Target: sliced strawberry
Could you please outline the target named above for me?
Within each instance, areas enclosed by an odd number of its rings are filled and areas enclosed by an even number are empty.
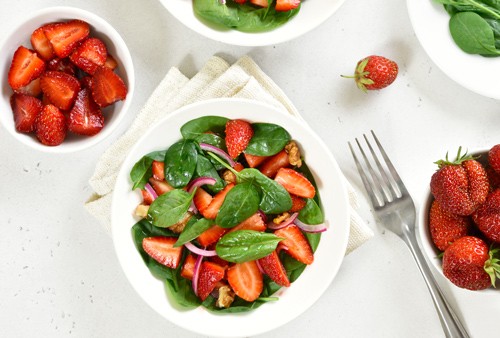
[[[283,238],[285,239],[279,243],[285,247],[288,254],[297,260],[308,265],[313,263],[314,257],[312,250],[306,238],[302,232],[296,225],[291,225],[284,228],[275,231],[274,234],[279,237]]]
[[[104,66],[113,70],[118,66],[118,63],[114,57],[108,53],[107,56],[106,60],[104,64]]]
[[[273,251],[271,254],[258,260],[259,263],[265,274],[269,276],[273,281],[282,286],[288,287],[290,286],[290,282],[287,276],[286,270],[280,260],[276,251]]]
[[[149,180],[149,182],[152,186],[155,191],[158,195],[159,196],[164,194],[174,189],[169,183],[164,180],[162,181],[158,180],[153,177],[152,176]]]
[[[275,10],[278,11],[288,11],[297,8],[300,4],[300,0],[278,0],[276,1]]]
[[[27,85],[32,81],[40,76],[45,69],[45,63],[35,52],[24,47],[20,46],[16,51],[13,56],[8,75],[8,80],[9,84],[13,90],[16,90]]]
[[[259,170],[265,175],[271,178],[274,178],[279,169],[291,166],[290,165],[289,158],[287,153],[283,148],[283,150],[269,158],[259,167]]]
[[[70,20],[72,21],[56,23],[52,25],[44,26],[43,31],[50,42],[55,53],[58,57],[63,58],[69,56],[76,46],[88,36],[90,32],[90,28],[87,22],[79,20]]]
[[[40,83],[40,78],[37,78],[33,80],[27,85],[15,90],[16,94],[17,93],[28,95],[35,97],[37,97],[42,93]]]
[[[74,76],[76,73],[76,68],[74,64],[72,64],[68,58],[54,58],[47,63],[47,69],[49,70],[63,72]]]
[[[227,280],[236,295],[249,302],[255,301],[263,291],[263,277],[255,261],[249,261],[242,263],[237,263],[230,267],[227,272]]]
[[[239,4],[243,4],[246,3],[247,0],[232,0],[235,2]]]
[[[32,33],[31,38],[31,44],[33,48],[38,54],[41,58],[47,61],[55,57],[55,54],[51,44],[44,33],[44,30],[54,24],[47,24],[37,29]]]
[[[181,258],[183,246],[177,247],[173,246],[177,239],[178,238],[172,237],[149,237],[143,239],[142,244],[143,249],[148,255],[161,264],[171,268],[175,270],[178,266]]]
[[[289,211],[293,213],[296,212],[298,212],[303,209],[306,205],[306,201],[304,198],[291,194],[290,196],[292,200],[292,206],[290,210]]]
[[[253,135],[253,130],[250,123],[246,121],[238,119],[233,120],[229,120],[226,124],[225,132],[226,134],[225,140],[228,151],[228,153],[232,158],[236,158],[239,154],[245,150],[251,139]]]
[[[198,296],[203,302],[214,289],[218,283],[220,281],[224,278],[225,274],[225,269],[217,264],[212,262],[204,261],[201,263],[198,282]]]
[[[185,259],[183,265],[181,269],[181,276],[187,279],[192,280],[192,278],[194,274],[194,268],[196,260],[196,259],[192,254],[188,254]]]
[[[148,205],[150,205],[154,200],[154,198],[149,191],[145,189],[141,189],[141,191],[143,199],[143,204]]]
[[[228,183],[225,188],[216,194],[213,198],[210,204],[203,212],[199,209],[200,212],[205,218],[210,219],[214,219],[216,218],[220,208],[221,207],[226,196],[229,191],[234,187],[234,183]]]
[[[200,245],[204,247],[207,247],[215,243],[224,235],[227,230],[227,229],[221,227],[217,225],[215,225],[206,230],[198,236],[197,240]]]
[[[245,160],[246,160],[248,164],[251,168],[255,168],[268,158],[267,156],[260,156],[244,153]]]
[[[36,135],[40,142],[46,145],[50,146],[54,146],[58,145],[62,143],[66,136],[67,125],[66,124],[66,118],[64,115],[56,106],[50,104],[44,106],[41,111],[37,117],[35,124]]]
[[[52,104],[63,110],[69,110],[73,105],[80,90],[80,85],[78,80],[74,76],[58,71],[47,71],[42,75],[40,84],[43,92],[49,99]]]
[[[258,6],[267,8],[268,6],[268,0],[250,0],[250,4],[251,3]]]
[[[209,260],[210,261],[226,269],[229,265],[229,264],[230,263],[223,259],[218,256],[213,256],[208,258]],[[216,247],[213,245],[212,245],[212,246]]]
[[[42,109],[42,104],[40,100],[34,97],[22,94],[13,94],[10,99],[11,106],[14,116],[15,126],[16,130],[20,132],[27,133],[31,132],[35,130],[35,125],[36,119],[38,115]]]
[[[104,118],[99,107],[95,103],[93,100],[89,89],[85,88],[79,91],[75,102],[69,114],[68,121],[68,129],[72,132],[79,135],[92,136],[100,132],[104,126]]]
[[[193,201],[195,205],[199,212],[203,214],[208,207],[212,201],[213,197],[207,192],[203,189],[202,188],[198,188],[193,198]]]
[[[298,172],[292,169],[288,168],[280,168],[275,177],[275,181],[282,185],[290,194],[296,195],[300,197],[309,198],[313,198],[315,195],[315,189],[311,182],[308,179]]]
[[[152,165],[152,169],[153,177],[158,180],[162,181],[165,180],[164,167],[164,162],[157,161],[153,161]]]
[[[237,161],[233,167],[233,169],[237,171],[237,172],[241,172],[241,171],[246,168],[240,163],[238,162]]]
[[[104,65],[107,57],[107,50],[105,45],[100,39],[94,38],[88,38],[80,44],[69,56],[70,60],[79,68],[84,71],[90,74],[94,74],[98,67]]]
[[[265,231],[267,227],[266,228],[266,224],[263,221],[261,216],[260,213],[256,213],[250,217],[234,227],[230,229],[230,232],[240,230],[248,230],[261,231]]]
[[[111,69],[102,66],[97,68],[93,75],[92,84],[92,92],[94,99],[99,106],[105,107],[117,101],[125,99],[127,94],[127,88],[123,80],[115,73]]]

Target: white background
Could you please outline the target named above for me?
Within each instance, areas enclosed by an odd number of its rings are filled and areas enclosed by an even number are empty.
[[[199,337],[177,327],[151,310],[134,292],[118,265],[111,239],[100,224],[85,211],[83,204],[91,193],[87,182],[99,157],[108,146],[124,132],[169,68],[175,66],[189,76],[193,76],[211,55],[216,54],[233,62],[243,55],[249,54],[290,98],[304,117],[328,145],[345,174],[358,189],[361,185],[347,147],[347,142],[374,128],[418,205],[420,204],[435,167],[432,162],[457,149],[461,145],[470,149],[488,148],[499,142],[500,112],[498,102],[472,93],[453,82],[430,61],[414,35],[404,2],[400,0],[347,1],[333,17],[313,31],[293,41],[273,46],[255,48],[235,47],[211,41],[187,29],[167,12],[157,0],[85,1],[12,1],[0,0],[0,39],[32,11],[54,5],[71,5],[92,11],[110,22],[119,32],[131,50],[136,72],[136,90],[131,107],[121,126],[103,143],[80,153],[60,156],[36,152],[20,144],[4,129],[0,127],[0,300],[0,337]],[[331,287],[314,306],[293,322],[259,337],[443,337],[441,327],[425,285],[406,247],[397,237],[375,224],[368,205],[363,201],[360,213],[376,233],[376,237],[347,257]],[[492,334],[500,312],[497,291],[486,295],[459,290],[437,275],[441,285],[473,337],[485,337]],[[365,94],[358,90],[351,80],[341,78],[339,74],[351,74],[358,59],[371,54],[382,54],[399,62],[400,73],[394,84],[382,91]]]

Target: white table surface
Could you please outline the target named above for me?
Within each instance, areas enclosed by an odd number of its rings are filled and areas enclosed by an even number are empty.
[[[127,281],[118,263],[110,237],[101,226],[82,206],[91,193],[87,182],[99,157],[107,147],[125,131],[152,91],[170,67],[175,66],[189,76],[193,76],[211,55],[217,54],[233,62],[242,55],[249,54],[290,98],[304,117],[328,145],[346,175],[359,190],[360,183],[346,142],[374,128],[394,162],[416,202],[420,203],[434,168],[433,162],[460,145],[470,148],[487,148],[499,142],[500,112],[498,102],[470,92],[452,81],[435,66],[418,43],[409,21],[405,2],[400,0],[347,1],[333,17],[313,31],[291,42],[260,48],[235,47],[209,40],[186,28],[166,11],[158,0],[84,1],[14,1],[0,0],[0,39],[30,11],[54,5],[71,5],[92,11],[109,21],[120,33],[131,50],[136,72],[136,90],[130,110],[119,128],[103,143],[77,154],[58,156],[36,152],[18,143],[0,127],[0,212],[1,222],[0,251],[0,337],[198,337],[192,333],[179,328],[150,309],[138,296]],[[406,247],[397,237],[375,224],[368,205],[363,201],[360,213],[376,234],[374,238],[346,258],[337,276],[323,297],[295,321],[260,337],[443,337],[442,330],[426,287]],[[495,332],[492,323],[497,322],[500,305],[485,295],[459,290],[437,275],[438,280],[473,337],[486,337]],[[343,79],[338,75],[351,73],[357,60],[369,54],[381,54],[396,60],[401,68],[396,82],[383,91],[364,94],[349,80]]]

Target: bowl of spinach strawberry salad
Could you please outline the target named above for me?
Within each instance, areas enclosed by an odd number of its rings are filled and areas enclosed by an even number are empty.
[[[219,99],[201,102],[182,108],[154,126],[136,143],[124,162],[118,176],[112,203],[112,232],[117,255],[127,277],[140,296],[156,311],[179,326],[205,335],[228,336],[245,336],[258,334],[278,327],[299,316],[319,298],[330,285],[340,266],[346,249],[349,230],[348,199],[342,175],[330,151],[314,132],[303,121],[271,106],[247,100]]]

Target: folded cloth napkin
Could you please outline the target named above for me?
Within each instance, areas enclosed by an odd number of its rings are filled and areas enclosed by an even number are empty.
[[[230,97],[252,99],[270,104],[295,116],[302,119],[297,110],[283,92],[259,67],[250,57],[244,56],[232,65],[219,57],[213,55],[193,78],[189,79],[176,68],[171,68],[165,77],[154,91],[126,133],[119,139],[102,155],[97,164],[94,173],[89,182],[95,192],[85,204],[87,210],[101,222],[108,232],[112,231],[110,222],[111,197],[118,172],[122,163],[130,149],[143,134],[153,125],[166,115],[187,104],[213,98]],[[355,192],[346,179],[351,209],[350,235],[346,255],[373,236],[373,232],[364,222],[355,211],[358,206]]]

